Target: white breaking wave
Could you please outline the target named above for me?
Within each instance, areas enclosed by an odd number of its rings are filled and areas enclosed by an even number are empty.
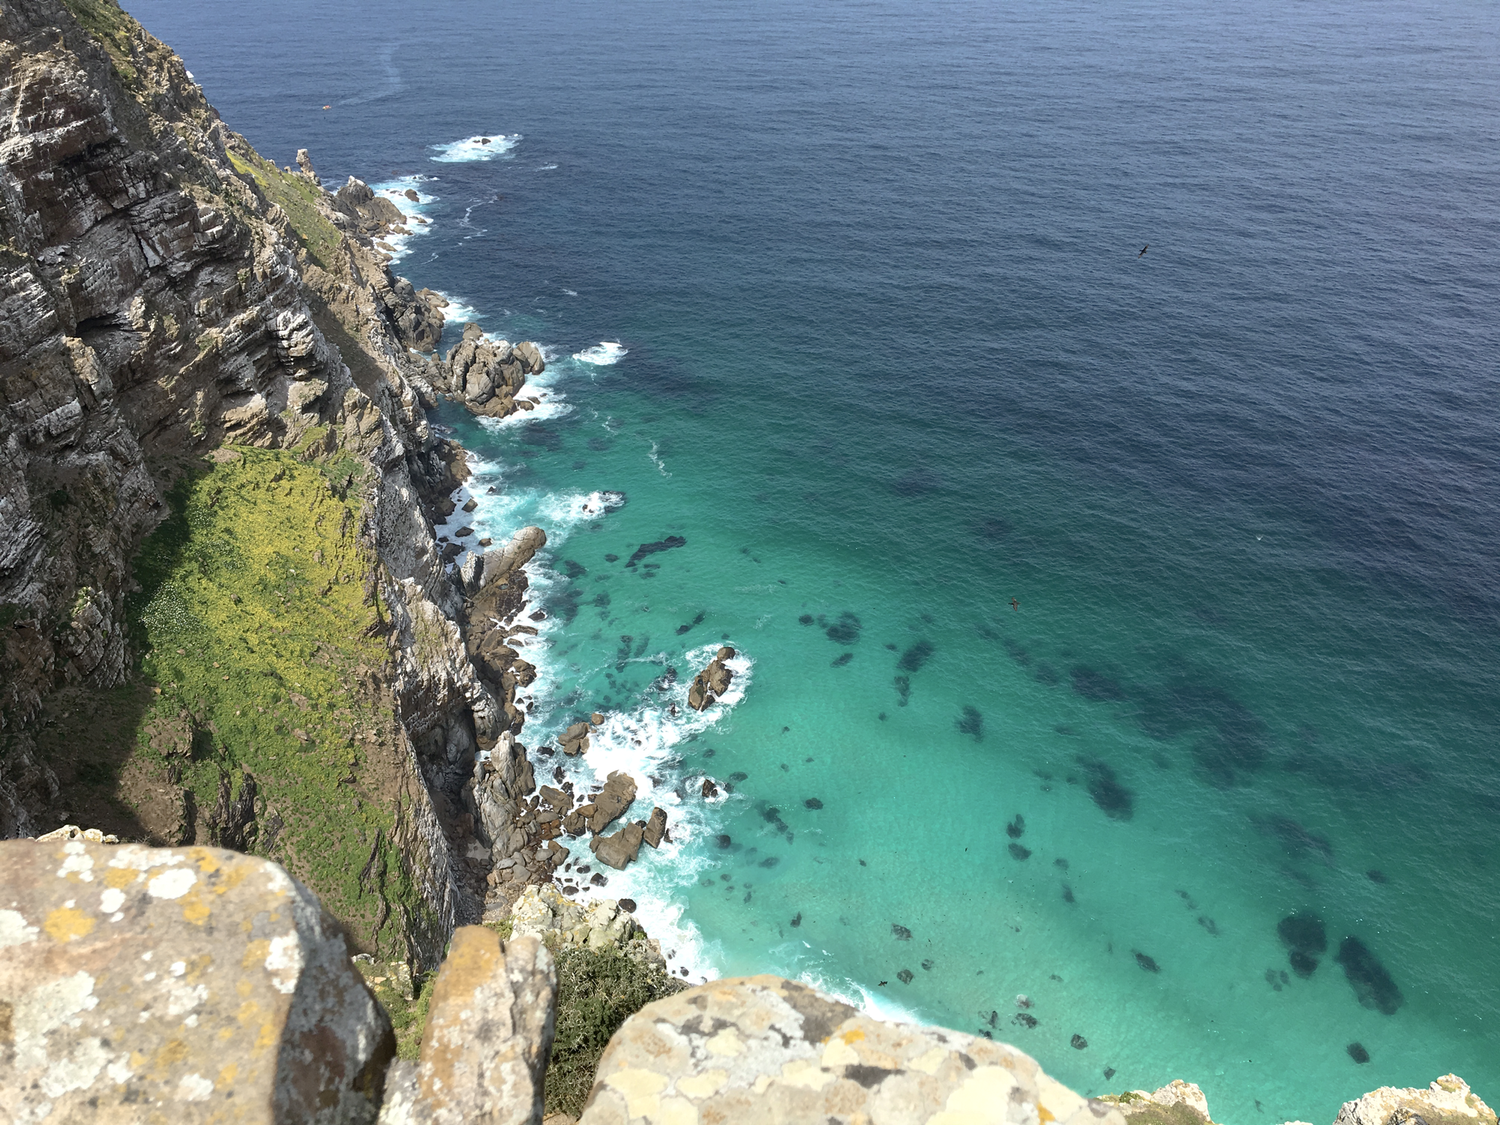
[[[438,153],[429,159],[438,162],[465,162],[486,161],[505,156],[513,150],[522,138],[521,134],[504,135],[496,133],[477,135],[448,143],[429,146]]]
[[[439,198],[422,190],[422,185],[432,182],[428,176],[410,175],[371,185],[371,189],[378,195],[391,201],[403,215],[408,233],[387,235],[383,240],[392,249],[392,261],[399,261],[410,252],[412,239],[430,232],[431,223],[426,214],[427,208]],[[411,199],[407,192],[417,194],[417,199]]]
[[[596,366],[613,366],[629,352],[617,341],[603,341],[596,345],[573,354],[573,359]]]
[[[435,290],[447,303],[443,310],[445,321],[452,323],[465,323],[476,322],[486,316],[463,301],[447,293]]]
[[[673,475],[666,468],[665,463],[659,455],[659,447],[657,442],[653,441],[648,456],[663,477],[669,478]]]
[[[554,163],[549,163],[540,166],[535,170],[540,171],[548,171],[557,169],[558,165]]]
[[[653,696],[628,711],[604,712],[604,722],[591,731],[588,753],[577,759],[545,758],[537,760],[554,770],[559,764],[580,793],[620,770],[636,781],[637,801],[614,826],[645,818],[654,805],[667,812],[669,837],[654,851],[644,846],[640,858],[623,871],[607,870],[608,883],[604,888],[589,887],[587,876],[578,876],[578,897],[630,897],[637,902],[636,918],[660,944],[672,974],[693,980],[720,975],[722,954],[684,914],[674,892],[706,871],[713,862],[701,843],[719,832],[717,807],[745,798],[724,794],[706,801],[697,794],[704,775],[683,768],[679,756],[682,743],[728,722],[751,684],[754,660],[742,652],[726,663],[734,675],[728,692],[702,714],[686,706],[692,673],[707,664],[721,646],[717,642],[689,650],[674,661],[690,671],[667,685],[659,681]],[[555,731],[575,719],[574,712],[553,702],[562,686],[553,667],[537,662],[529,650],[526,655],[538,668],[537,683],[548,698],[539,698],[526,732],[528,745],[542,745],[542,731]],[[566,842],[572,863],[603,870],[583,837]],[[665,652],[631,659],[631,663],[669,663]],[[557,880],[565,880],[567,872],[559,870]]]

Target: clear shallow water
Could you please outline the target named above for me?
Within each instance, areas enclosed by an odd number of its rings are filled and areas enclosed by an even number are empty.
[[[545,611],[531,745],[596,706],[612,718],[586,769],[632,768],[672,816],[677,843],[608,884],[641,899],[670,949],[695,972],[784,971],[898,1014],[1004,1037],[1085,1092],[1198,1080],[1220,1121],[1330,1121],[1340,1101],[1381,1084],[1420,1084],[1455,1069],[1491,1100],[1500,1095],[1500,942],[1496,939],[1500,736],[1496,319],[1497,12],[1493,8],[1336,4],[1267,13],[1244,6],[836,5],[555,6],[544,12],[380,5],[344,9],[146,2],[131,9],[184,56],[226,118],[281,164],[305,144],[329,183],[351,172],[382,186],[415,175],[431,227],[403,247],[402,271],[460,301],[488,332],[543,342],[552,356],[537,413],[496,428],[441,410],[476,456],[477,527],[495,535],[537,521],[553,539],[536,587]],[[744,654],[733,707],[698,719],[681,713],[686,681],[724,639]],[[1355,935],[1400,989],[1394,1015],[1363,1005],[1333,955]],[[1310,979],[1293,973],[1276,923],[1294,911],[1322,918],[1330,945]],[[744,777],[719,804],[695,796],[703,774]],[[635,547],[671,534],[688,542],[625,568]],[[584,512],[591,492],[626,493],[619,511]],[[1033,1029],[1015,1024],[1017,992],[1032,998]]]

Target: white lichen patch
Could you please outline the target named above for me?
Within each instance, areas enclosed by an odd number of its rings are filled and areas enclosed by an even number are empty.
[[[114,914],[119,911],[124,902],[124,892],[115,888],[108,888],[102,894],[100,900],[100,912],[107,914]]]
[[[298,935],[295,932],[271,939],[269,952],[264,963],[265,970],[272,975],[272,983],[282,994],[291,994],[294,990],[303,966],[303,955]]]
[[[192,888],[197,878],[196,874],[191,868],[176,868],[156,876],[147,883],[147,891],[153,898],[170,899],[180,898]]]
[[[51,1068],[56,1062],[48,1056],[48,1037],[53,1031],[65,1027],[75,1029],[81,1026],[80,1014],[98,1007],[98,999],[94,992],[95,978],[82,970],[68,976],[46,981],[21,996],[15,1006],[12,1017],[17,1069]],[[101,1058],[99,1068],[105,1064]]]
[[[178,1097],[185,1101],[192,1102],[197,1102],[205,1100],[211,1096],[214,1088],[212,1081],[195,1072],[184,1076],[178,1083],[177,1092]]]
[[[40,932],[38,927],[29,925],[19,912],[9,909],[0,909],[0,949],[11,947],[36,941]]]
[[[91,882],[93,878],[92,870],[94,865],[94,859],[87,854],[85,844],[78,841],[70,841],[64,845],[65,860],[57,872],[57,877],[66,878],[73,874],[82,882]]]
[[[108,867],[134,870],[144,872],[160,866],[176,866],[183,862],[183,856],[168,849],[154,849],[139,845],[128,844],[119,846],[114,852],[109,862]]]

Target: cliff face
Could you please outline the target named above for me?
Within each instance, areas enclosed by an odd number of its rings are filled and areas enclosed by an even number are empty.
[[[324,192],[311,168],[279,170],[224,125],[175,56],[108,0],[4,0],[0,13],[0,838],[53,828],[70,784],[46,751],[49,699],[66,690],[84,714],[124,696],[136,667],[126,603],[136,589],[130,560],[168,512],[167,489],[224,446],[287,451],[303,463],[352,466],[327,486],[358,515],[351,529],[384,658],[358,677],[366,707],[389,707],[392,722],[372,734],[398,812],[384,839],[420,892],[421,910],[398,910],[412,954],[428,961],[454,924],[478,917],[488,849],[472,845],[472,798],[466,796],[476,748],[492,746],[512,722],[467,658],[459,624],[464,594],[448,575],[423,506],[452,488],[456,451],[430,434],[422,410],[433,394],[422,372],[442,369],[408,350],[435,344],[443,322],[434,302],[388,271],[372,241],[388,220],[363,189]],[[187,786],[177,798],[178,835],[255,838],[246,825],[269,814],[246,770],[201,703],[183,700],[184,740],[220,741],[221,808],[193,814]],[[167,753],[162,791],[183,780]]]

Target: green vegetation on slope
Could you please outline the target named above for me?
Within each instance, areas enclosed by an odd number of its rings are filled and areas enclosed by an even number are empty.
[[[116,69],[128,87],[135,87],[138,81],[138,73],[133,63],[132,36],[137,24],[113,0],[63,0],[64,5],[85,29],[104,47]]]
[[[349,927],[358,945],[386,955],[405,956],[390,921],[406,911],[416,922],[426,911],[391,840],[401,773],[390,703],[369,673],[386,665],[379,606],[364,582],[371,565],[357,544],[358,503],[341,495],[343,483],[363,472],[355,460],[312,466],[285,452],[244,450],[206,471],[182,479],[169,496],[173,513],[146,542],[133,568],[141,589],[128,609],[152,694],[138,728],[133,753],[137,770],[191,791],[183,836],[213,832],[215,842],[274,857],[321,896],[328,909]],[[237,839],[234,816],[223,816],[244,793],[247,775],[253,777],[255,826]]]
[[[316,201],[323,190],[300,174],[285,172],[246,145],[242,149],[231,147],[227,152],[231,164],[238,175],[251,179],[264,198],[280,207],[287,217],[289,226],[310,257],[325,270],[332,267],[341,236],[340,231],[319,211]]]
[[[611,947],[598,951],[568,946],[555,950],[558,979],[556,1027],[554,1045],[545,1078],[545,1114],[580,1114],[594,1079],[600,1057],[611,1038],[627,1018],[654,1001],[681,991],[686,986],[668,975],[661,966],[643,963]]]

